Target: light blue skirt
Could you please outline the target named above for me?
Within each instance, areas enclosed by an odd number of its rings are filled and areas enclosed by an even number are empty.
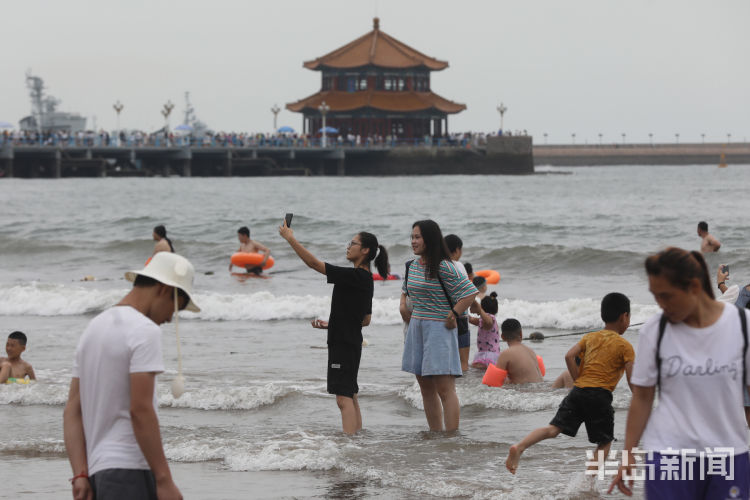
[[[402,360],[402,370],[419,376],[444,375],[462,375],[457,336],[457,329],[450,330],[445,327],[443,321],[412,319],[409,324],[405,342]]]

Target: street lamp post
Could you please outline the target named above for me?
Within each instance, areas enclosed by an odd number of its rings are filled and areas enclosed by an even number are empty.
[[[622,139],[622,143],[625,144],[626,138],[626,133],[621,133]]]
[[[650,145],[653,146],[653,133],[649,133],[648,136],[649,134]]]
[[[544,139],[545,146],[547,143],[548,133],[544,132],[546,133],[543,133]]]
[[[679,144],[679,138],[680,134],[679,133],[675,133],[676,140],[676,144]]]
[[[602,139],[603,135],[602,133],[598,133],[599,140],[599,144],[601,147],[602,143]]]
[[[323,100],[318,109],[322,116],[322,134],[321,144],[323,148],[327,147],[326,122],[326,114],[330,111],[330,107]]]
[[[116,112],[116,145],[119,146],[120,144],[120,114],[124,106],[118,99],[117,101],[113,106],[113,108]]]
[[[501,118],[500,130],[500,134],[501,136],[504,130],[504,115],[508,108],[502,103],[499,103],[501,104],[497,106],[497,110],[500,114]]]
[[[702,142],[704,145],[705,141],[705,133],[701,133]]]
[[[274,116],[273,126],[273,130],[275,134],[277,130],[277,116],[281,109],[279,108],[277,104],[273,104],[275,105],[270,109]]]
[[[727,133],[727,143],[730,143],[731,141],[731,135],[732,135],[731,133]]]
[[[574,133],[571,134],[572,140],[572,144],[575,145],[575,140],[576,134]]]
[[[169,116],[171,112],[175,105],[169,99],[163,106],[161,113],[164,117],[165,121],[164,130],[165,142],[168,147],[169,144]]]

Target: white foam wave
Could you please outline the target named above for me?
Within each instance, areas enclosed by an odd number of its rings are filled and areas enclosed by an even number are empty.
[[[33,405],[63,405],[66,403],[68,394],[68,385],[62,384],[53,384],[36,382],[32,382],[28,385],[22,384],[0,384],[0,404]]]
[[[599,328],[602,324],[600,311],[601,299],[581,298],[552,302],[531,302],[523,300],[515,300],[503,299],[499,301],[498,318],[517,318],[525,328],[551,328],[571,330]],[[638,323],[644,321],[660,309],[655,305],[647,305],[631,304],[631,323]]]
[[[115,304],[125,294],[119,290],[100,290],[66,286],[58,284],[48,284],[36,282],[26,284],[0,288],[0,315],[25,315],[44,316],[77,315],[86,314],[100,311]]]
[[[65,448],[64,441],[59,439],[43,438],[42,439],[22,441],[23,440],[14,440],[6,442],[0,442],[0,451],[4,452],[42,454],[60,454],[66,452]]]
[[[181,312],[185,318],[208,321],[245,321],[306,320],[312,317],[327,317],[330,309],[330,296],[298,295],[275,295],[266,291],[249,294],[196,293],[196,300],[203,307],[200,313]],[[99,289],[80,286],[32,282],[0,289],[0,315],[30,315],[43,316],[76,315],[95,313],[113,305],[127,293],[126,289]],[[501,299],[499,305],[498,319],[512,317],[518,319],[525,328],[551,328],[569,330],[580,330],[595,329],[601,326],[600,309],[600,299],[579,298],[560,301],[536,302],[514,299]],[[372,323],[378,325],[401,325],[397,296],[373,299]],[[641,322],[658,311],[658,306],[632,304],[632,323]]]
[[[188,388],[178,400],[173,397],[168,387],[164,386],[159,388],[159,405],[168,407],[181,408],[189,408],[207,410],[249,410],[274,403],[280,398],[294,391],[292,387],[286,387],[273,383],[269,383],[261,386],[249,387],[230,387],[225,385],[213,387],[209,386],[193,389]]]
[[[235,471],[306,470],[328,470],[339,466],[343,455],[350,449],[360,449],[348,438],[335,438],[298,430],[268,438],[260,442],[250,442],[234,439],[207,438],[170,441],[165,444],[165,452],[168,458],[176,461],[191,462],[211,460],[222,460],[229,470]]]
[[[509,386],[498,388],[486,386],[477,381],[476,385],[457,384],[456,391],[461,407],[476,405],[488,408],[524,412],[531,412],[556,409],[567,393],[567,389],[552,389],[548,382],[517,387]],[[401,390],[398,394],[412,406],[420,410],[424,409],[421,394],[418,383],[414,382],[413,384]],[[613,394],[613,407],[617,409],[628,409],[630,404],[630,394],[628,390],[617,388]]]

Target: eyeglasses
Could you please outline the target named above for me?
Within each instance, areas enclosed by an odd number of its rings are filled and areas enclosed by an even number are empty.
[[[347,245],[347,249],[351,248],[352,246],[359,245],[361,246],[361,243],[354,241],[350,241]]]

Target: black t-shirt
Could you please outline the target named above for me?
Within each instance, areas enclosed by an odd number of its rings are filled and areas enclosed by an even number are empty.
[[[364,269],[358,268],[337,266],[325,263],[326,274],[328,283],[334,284],[328,328],[327,343],[344,343],[354,345],[362,345],[362,321],[366,315],[371,314],[372,308],[372,299],[374,290],[372,274]]]

